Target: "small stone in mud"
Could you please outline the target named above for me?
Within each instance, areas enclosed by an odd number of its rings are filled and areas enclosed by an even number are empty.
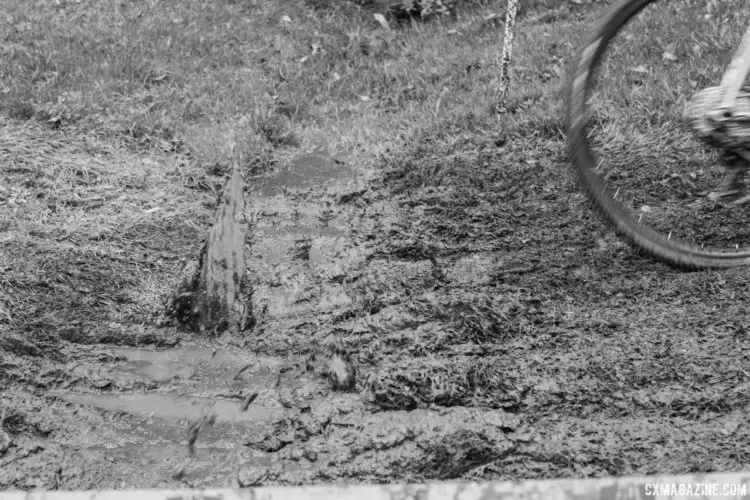
[[[265,477],[264,471],[256,469],[247,469],[239,472],[237,479],[240,487],[246,487],[257,486],[261,485]]]
[[[303,452],[303,457],[310,461],[311,462],[315,462],[318,458],[318,453],[315,451],[307,449],[306,448]]]
[[[99,379],[92,382],[92,386],[98,389],[104,389],[112,385],[112,381],[111,380],[103,379]]]
[[[284,441],[275,436],[269,436],[261,440],[252,440],[245,443],[247,447],[268,453],[276,452],[284,448],[290,442]]]
[[[173,474],[172,473],[172,478],[176,480],[181,480],[185,478],[186,476],[186,470],[184,465],[175,470]]]
[[[295,433],[293,429],[287,429],[287,430],[277,435],[280,442],[286,445],[291,443],[295,441]]]
[[[199,433],[202,428],[212,427],[216,421],[216,414],[210,413],[205,415],[198,420],[190,424],[188,428],[188,450],[191,455],[195,455],[195,446]]]
[[[8,434],[2,430],[0,430],[0,456],[4,455],[7,451],[13,444],[12,440]]]
[[[322,373],[332,381],[334,390],[354,390],[356,382],[356,370],[349,354],[346,350],[338,346],[331,345],[327,348],[324,354],[325,363]]]
[[[258,391],[254,391],[244,399],[241,409],[242,412],[246,411],[251,403],[256,399],[258,395]]]
[[[351,359],[350,355],[344,348],[334,345],[330,345],[316,353],[311,354],[305,361],[305,369],[308,371],[313,371],[329,379],[333,384],[333,389],[338,390],[349,391],[354,389],[356,384],[356,369]]]

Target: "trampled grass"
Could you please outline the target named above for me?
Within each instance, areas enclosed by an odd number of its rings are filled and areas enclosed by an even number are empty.
[[[0,347],[10,366],[31,358],[31,368],[8,368],[4,378],[32,386],[42,379],[32,368],[67,341],[165,345],[175,340],[154,324],[183,264],[198,253],[236,139],[247,152],[247,181],[299,153],[321,146],[374,166],[381,175],[372,186],[372,199],[394,201],[400,215],[375,234],[378,260],[405,267],[402,281],[361,285],[366,308],[352,314],[364,316],[390,310],[409,315],[419,327],[400,330],[385,322],[376,348],[353,336],[348,343],[386,371],[377,380],[373,406],[390,411],[432,406],[499,407],[523,419],[510,456],[484,450],[476,460],[432,470],[414,464],[407,479],[569,477],[739,469],[747,466],[746,393],[746,270],[682,274],[646,259],[603,230],[567,170],[562,103],[567,65],[588,24],[603,5],[552,0],[527,2],[519,21],[508,115],[493,114],[505,1],[465,2],[451,16],[379,26],[368,2],[178,0],[121,2],[35,0],[0,4],[0,270]],[[649,132],[638,142],[626,131],[637,130],[651,109],[628,112],[607,144],[658,160]],[[632,41],[658,57],[667,49],[658,37]],[[407,279],[413,262],[435,268],[428,278]],[[686,2],[711,14],[717,2]],[[625,58],[621,71],[636,63]]]
[[[140,279],[166,283],[181,260],[193,253],[208,219],[210,206],[228,162],[228,145],[235,132],[249,153],[249,172],[257,173],[297,152],[322,144],[333,150],[371,158],[422,140],[424,123],[450,124],[451,130],[465,123],[467,134],[485,134],[471,124],[474,115],[485,116],[492,105],[501,26],[490,14],[503,12],[502,3],[468,5],[452,18],[397,25],[386,31],[375,22],[370,8],[346,2],[321,6],[311,3],[165,1],[161,2],[38,2],[3,4],[2,100],[6,194],[5,239],[9,267],[21,255],[38,255],[29,249],[41,244],[54,253],[33,260],[38,271],[59,261],[65,245],[121,257],[123,268],[112,273],[132,278],[130,298],[147,287]],[[153,268],[154,278],[147,278],[135,269],[150,268],[149,258],[169,265]],[[157,306],[158,294],[134,299],[148,310]],[[514,100],[538,99],[542,90],[513,93]],[[557,107],[536,114],[550,116],[559,130]],[[13,307],[14,323],[27,315],[23,308]],[[526,60],[524,34],[519,42],[519,61]],[[64,306],[64,324],[76,309]],[[112,283],[119,293],[128,286]]]

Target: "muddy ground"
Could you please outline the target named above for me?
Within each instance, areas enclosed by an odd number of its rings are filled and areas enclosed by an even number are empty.
[[[116,121],[86,120],[91,108],[71,106],[52,116],[34,99],[6,92],[0,135],[0,489],[86,489],[404,482],[453,479],[498,480],[746,470],[749,462],[748,269],[684,273],[645,258],[603,229],[570,176],[562,130],[559,68],[598,5],[541,5],[521,17],[518,79],[527,85],[512,95],[512,115],[499,119],[486,111],[491,88],[487,59],[498,47],[484,4],[453,20],[384,32],[365,10],[338,11],[305,2],[309,21],[286,20],[284,4],[215,4],[183,16],[260,19],[277,37],[273,47],[237,66],[277,94],[249,99],[265,109],[248,136],[256,154],[245,164],[248,276],[253,288],[254,328],[241,334],[210,337],[186,331],[162,313],[184,265],[197,255],[210,222],[228,158],[211,134],[225,123],[183,117],[187,125],[165,131],[153,124],[161,81],[148,99],[134,92],[125,106],[149,106],[129,129]],[[320,73],[294,72],[282,61],[300,59],[284,43],[320,30],[333,32],[343,16],[372,35],[350,34],[346,63],[339,67],[336,41],[323,37],[318,50],[302,43],[309,58],[329,50]],[[306,359],[326,344],[347,348],[358,370],[353,391],[336,391]],[[432,58],[433,29],[470,40]],[[6,12],[18,46],[29,43],[23,12]],[[313,97],[322,89],[308,86],[324,74],[341,107]],[[194,103],[206,115],[229,110],[208,108],[208,90],[194,83]],[[344,88],[346,64],[358,64],[367,82]],[[399,64],[419,71],[413,82],[379,77],[401,74]],[[435,64],[461,64],[476,57],[457,77]],[[94,15],[72,2],[63,6],[70,17]],[[527,63],[543,56],[549,72],[530,69]],[[14,64],[33,64],[17,54]]]

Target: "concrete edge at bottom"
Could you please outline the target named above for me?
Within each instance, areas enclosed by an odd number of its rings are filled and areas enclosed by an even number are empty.
[[[422,484],[382,485],[263,487],[242,489],[77,491],[0,492],[0,500],[259,500],[496,500],[540,500],[671,499],[750,499],[750,471],[733,473],[717,473],[674,476],[623,477],[571,480],[553,480],[477,483],[438,482]]]

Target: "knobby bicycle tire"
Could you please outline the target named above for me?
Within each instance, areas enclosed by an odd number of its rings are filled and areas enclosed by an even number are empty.
[[[750,264],[750,249],[731,251],[705,248],[681,242],[639,223],[607,190],[606,181],[595,171],[596,163],[592,154],[586,132],[588,128],[587,100],[592,90],[594,74],[611,40],[622,27],[645,7],[660,0],[620,0],[611,6],[590,31],[587,40],[575,58],[568,89],[567,123],[569,155],[579,181],[595,209],[604,220],[612,225],[618,233],[633,245],[652,257],[679,268],[690,269],[728,267]]]

